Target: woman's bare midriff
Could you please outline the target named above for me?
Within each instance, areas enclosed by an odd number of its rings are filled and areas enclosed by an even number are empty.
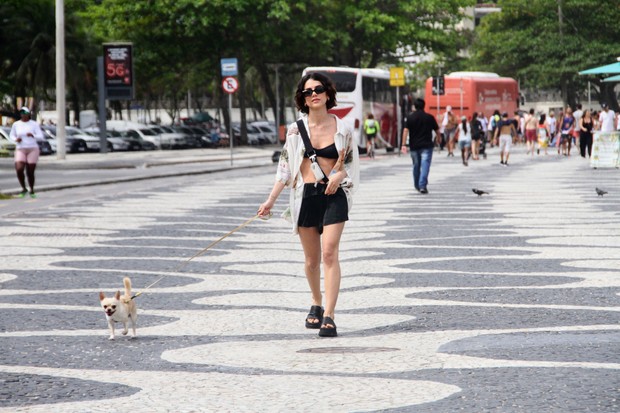
[[[311,162],[308,158],[304,158],[301,165],[300,169],[303,179],[304,183],[314,183],[316,180],[313,173],[310,168]],[[328,176],[334,167],[338,159],[332,159],[317,157],[318,162],[325,175]]]

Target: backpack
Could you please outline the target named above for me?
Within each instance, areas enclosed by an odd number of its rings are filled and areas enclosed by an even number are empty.
[[[499,116],[495,115],[494,114],[491,118],[491,126],[494,131],[499,125],[500,120]]]
[[[477,118],[474,122],[471,123],[472,131],[472,137],[476,138],[480,138],[484,135],[484,131],[482,125],[478,119]]]

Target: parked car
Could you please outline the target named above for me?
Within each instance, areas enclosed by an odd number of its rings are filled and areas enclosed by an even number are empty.
[[[10,133],[11,127],[6,126],[2,126],[0,129],[1,140],[0,143],[0,149],[8,150],[13,155],[16,145],[16,143],[10,139]],[[40,155],[51,155],[54,151],[49,143],[44,139],[37,139],[37,143],[40,151]]]
[[[162,149],[162,141],[161,136],[157,134],[155,130],[145,127],[140,128],[132,128],[119,132],[125,135],[129,139],[133,140],[137,142],[148,142],[156,148],[154,149]],[[142,144],[142,148],[144,149],[144,144]]]
[[[210,131],[202,127],[198,126],[193,126],[189,128],[194,132],[195,136],[198,136],[201,147],[214,147],[218,146],[218,136],[213,136]]]
[[[55,135],[54,135],[47,129],[42,127],[42,131],[45,139],[50,145],[52,149],[52,150],[55,154],[57,151],[57,141]]]
[[[51,145],[47,140],[43,139],[37,139],[37,143],[39,147],[40,151],[40,155],[50,155],[54,153],[55,153]]]
[[[192,142],[192,147],[210,147],[214,146],[211,140],[208,135],[208,132],[200,128],[192,126],[175,126],[171,128],[178,133],[183,134],[187,140]]]
[[[70,153],[91,152],[99,151],[100,147],[99,138],[92,136],[76,127],[66,126],[65,129],[66,136],[65,137],[66,151]],[[56,137],[57,133],[56,126],[52,125],[43,125],[42,128],[45,134],[53,136],[56,140],[56,147],[57,145],[57,141]]]
[[[123,139],[119,136],[115,136],[110,132],[106,131],[107,150],[108,152],[119,151],[125,151],[129,150],[129,143]],[[91,128],[87,133],[100,139],[100,133],[98,128]]]
[[[0,156],[8,157],[9,156],[13,156],[15,151],[16,145],[9,137],[8,133],[3,127],[0,131]]]
[[[255,127],[260,130],[267,142],[271,144],[278,144],[278,138],[275,126],[276,125],[272,123],[267,121],[256,121],[249,124]]]
[[[246,125],[247,137],[247,144],[252,145],[262,145],[267,143],[267,139],[263,135],[260,130],[253,126],[249,124]],[[241,142],[241,127],[240,123],[233,123],[232,126],[233,136],[235,140],[235,144],[239,145]]]
[[[149,141],[143,139],[139,136],[131,136],[126,132],[116,131],[107,131],[111,136],[122,139],[127,142],[129,151],[146,150],[156,150],[157,148],[155,144]]]
[[[165,146],[169,149],[181,149],[195,147],[200,147],[193,139],[189,138],[185,135],[176,131],[170,127],[166,126],[158,126],[149,126],[153,129],[160,135],[162,142],[162,150]]]

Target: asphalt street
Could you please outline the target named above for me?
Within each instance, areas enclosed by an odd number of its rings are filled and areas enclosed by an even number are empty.
[[[189,258],[254,215],[272,186],[275,169],[269,148],[240,151],[231,170],[227,152],[196,155],[186,152],[131,154],[77,155],[69,161],[42,160],[38,175],[41,185],[38,199],[0,199],[0,309],[0,412],[507,412],[620,412],[620,170],[591,168],[581,157],[527,156],[517,146],[508,167],[501,166],[496,149],[489,149],[489,158],[464,165],[435,151],[427,196],[413,191],[410,157],[389,155],[362,159],[362,180],[341,243],[342,286],[335,317],[340,337],[326,340],[303,326],[310,303],[299,242],[277,212],[284,209],[288,196],[281,196],[271,220],[257,220],[178,269]],[[137,339],[121,336],[110,342],[98,294],[121,290],[123,277],[131,277],[135,292],[162,278],[136,300],[139,308]],[[3,193],[16,191],[9,164],[1,163]],[[472,187],[490,192],[477,197]],[[598,197],[595,186],[609,192]]]

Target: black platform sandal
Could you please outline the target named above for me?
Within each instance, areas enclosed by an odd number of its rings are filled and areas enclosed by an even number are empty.
[[[337,332],[336,325],[332,318],[325,316],[318,335],[321,337],[335,337],[337,336]]]
[[[324,309],[320,306],[313,305],[310,310],[306,318],[305,327],[311,329],[320,329],[323,319]],[[319,321],[310,322],[312,319]]]

